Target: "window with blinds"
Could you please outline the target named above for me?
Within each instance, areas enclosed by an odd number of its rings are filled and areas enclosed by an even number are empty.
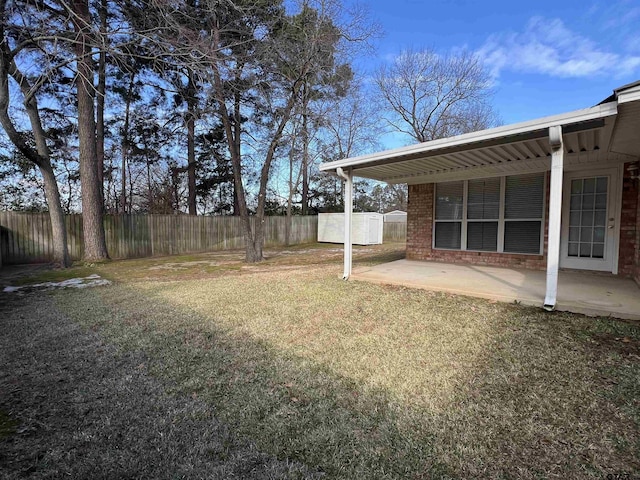
[[[467,250],[492,251],[497,251],[498,241],[498,227],[500,207],[500,178],[489,178],[491,179],[468,180],[467,205]]]
[[[532,174],[443,183],[436,184],[434,234],[434,248],[514,253],[541,254],[543,213],[545,198],[545,173]]]
[[[544,202],[544,174],[506,176],[505,188],[504,229],[504,252],[517,253],[539,254],[541,250],[541,237]]]
[[[436,185],[435,207],[434,242],[436,248],[453,249],[461,249],[461,238],[464,198],[464,185],[461,180],[460,182],[440,183]]]

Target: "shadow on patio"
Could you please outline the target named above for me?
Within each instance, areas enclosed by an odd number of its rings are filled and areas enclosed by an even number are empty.
[[[354,270],[351,279],[387,284],[393,284],[483,298],[505,302],[518,302],[529,305],[542,306],[545,294],[546,272],[531,270],[408,260],[404,259],[371,267],[359,267]],[[611,275],[591,272],[561,271],[559,275],[557,310],[596,316],[609,316],[620,318],[640,320],[640,290],[634,281]]]

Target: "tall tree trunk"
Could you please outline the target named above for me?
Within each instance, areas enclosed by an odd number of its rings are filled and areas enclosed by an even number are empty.
[[[290,146],[289,163],[289,172],[288,187],[289,189],[287,201],[285,231],[285,242],[286,246],[289,246],[291,241],[292,219],[293,213],[293,198],[300,183],[300,179],[302,172],[302,168],[299,169],[295,180],[293,179],[294,165],[295,164],[294,157],[296,153],[296,146],[297,136],[294,136]]]
[[[124,213],[130,214],[128,215],[132,214],[133,200],[132,202],[133,197],[134,187],[133,177],[131,169],[131,164],[130,162],[127,166],[128,172],[128,184],[129,194],[128,192],[129,201],[126,212]]]
[[[130,117],[131,103],[134,85],[135,73],[131,71],[129,81],[128,90],[125,101],[125,113],[121,144],[121,190],[120,194],[121,200],[120,202],[123,214],[127,213],[127,171],[130,146],[129,135]]]
[[[151,176],[150,165],[151,167],[151,162],[147,159],[146,165],[147,181],[147,192],[148,212],[149,214],[154,213],[152,208],[153,204],[153,196]]]
[[[308,124],[308,106],[309,102],[306,82],[301,89],[303,89],[302,122],[302,140],[303,144],[302,167],[302,194],[301,203],[302,215],[308,215],[308,210],[309,202],[308,198],[309,186],[309,141],[310,143]]]
[[[100,50],[98,65],[98,78],[96,104],[96,151],[98,167],[98,180],[100,184],[100,190],[102,198],[102,204],[104,209],[104,169],[105,147],[105,131],[104,118],[106,87],[106,52],[104,46]],[[108,26],[107,21],[107,0],[101,0],[99,9],[100,23],[100,31],[102,38],[102,42],[107,42],[107,30]]]
[[[66,228],[59,190],[51,162],[49,149],[46,143],[46,137],[42,124],[36,97],[27,78],[20,72],[11,57],[7,42],[3,42],[0,46],[0,122],[9,139],[22,154],[39,168],[44,180],[45,199],[47,204],[52,227],[53,247],[53,262],[64,269],[72,264],[68,253]],[[35,150],[25,142],[24,138],[16,129],[8,113],[10,98],[9,79],[10,75],[16,81],[24,97],[24,105],[29,118],[36,145]],[[4,1],[0,1],[0,38],[4,38],[4,17],[6,5]]]
[[[196,204],[196,170],[195,147],[195,121],[197,105],[196,90],[196,86],[193,78],[193,74],[190,70],[188,76],[187,99],[187,116],[186,120],[187,128],[187,143],[188,165],[187,169],[188,175],[188,209],[190,215],[197,215]]]
[[[233,140],[235,151],[240,152],[241,150],[241,127],[242,129],[241,120],[241,95],[237,90],[234,95],[234,111],[233,134]],[[238,216],[241,215],[239,192],[234,180],[233,188],[234,216]],[[240,74],[236,72],[236,81],[238,81]],[[234,173],[234,179],[235,177],[235,171]]]
[[[221,121],[223,125],[231,159],[234,177],[234,183],[238,196],[241,220],[244,230],[246,245],[245,258],[248,263],[259,262],[263,260],[265,210],[267,185],[272,162],[286,126],[289,121],[298,96],[300,87],[297,83],[292,86],[286,105],[281,109],[279,119],[274,129],[261,170],[259,179],[258,202],[255,217],[255,223],[253,229],[246,202],[246,196],[242,180],[242,170],[240,140],[239,134],[241,121],[240,102],[235,101],[233,122],[229,117],[224,95],[225,91],[216,57],[212,63],[212,70],[214,82],[214,92]],[[215,45],[220,45],[220,34],[219,25],[214,23],[212,31],[214,37]]]
[[[76,36],[75,52],[77,57],[77,75],[76,88],[78,115],[79,158],[82,195],[84,253],[83,257],[85,261],[102,261],[108,259],[105,237],[101,189],[98,171],[98,161],[96,151],[96,132],[94,112],[94,72],[90,40],[90,17],[87,0],[74,0],[72,4],[74,29]]]
[[[229,118],[224,93],[224,87],[218,66],[214,61],[212,68],[214,83],[214,92],[221,121],[222,122],[231,159],[234,182],[234,191],[237,196],[238,204],[238,212],[241,218],[241,222],[243,227],[246,247],[245,254],[245,260],[249,263],[257,262],[262,260],[262,249],[256,249],[255,239],[251,226],[242,179],[240,139],[237,134],[241,120],[240,114],[239,93],[234,100],[234,117],[233,121]],[[215,22],[212,26],[215,44],[220,45],[220,32],[219,27]]]
[[[71,260],[68,253],[67,240],[67,235],[65,221],[65,217],[60,200],[60,195],[54,171],[49,161],[39,166],[40,171],[44,181],[45,197],[48,207],[52,227],[53,247],[54,256],[53,260],[56,265],[65,268],[71,265]]]
[[[293,158],[295,150],[295,140],[291,146],[289,156],[289,173],[288,186],[289,190],[288,194],[286,212],[285,235],[285,246],[289,246],[290,242],[292,223],[292,207],[294,190],[293,187]]]
[[[240,211],[238,193],[235,187],[235,182],[232,186],[233,192],[233,210],[232,215],[234,216],[238,216],[240,215]]]

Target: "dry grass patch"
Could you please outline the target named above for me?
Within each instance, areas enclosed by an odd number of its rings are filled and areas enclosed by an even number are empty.
[[[532,309],[415,290],[339,281],[340,267],[325,261],[285,261],[280,258],[241,274],[167,282],[136,282],[80,294],[70,292],[56,296],[61,307],[78,321],[104,333],[124,349],[141,349],[148,355],[150,372],[174,384],[175,392],[198,397],[212,405],[226,423],[270,454],[300,462],[333,478],[599,478],[610,472],[640,472],[639,359],[637,345],[640,333],[636,324],[564,314],[551,315]],[[628,338],[624,352],[610,346],[616,338]]]
[[[305,266],[337,264],[342,261],[342,249],[333,244],[316,243],[282,247],[266,248],[264,262],[250,265],[244,263],[245,255],[244,250],[230,250],[181,255],[122,260],[93,264],[78,262],[68,269],[50,269],[46,265],[24,266],[22,275],[20,266],[0,271],[0,286],[9,285],[24,285],[50,281],[56,282],[96,274],[111,281],[121,282],[170,281],[180,279],[211,278],[223,275],[235,274],[296,266]],[[391,243],[383,245],[364,247],[354,245],[354,263],[362,265],[375,264],[404,258],[404,243]]]

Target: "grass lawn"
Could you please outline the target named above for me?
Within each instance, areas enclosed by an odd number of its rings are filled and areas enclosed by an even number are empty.
[[[52,478],[65,474],[90,478],[336,478],[605,478],[609,474],[640,475],[640,328],[637,323],[559,313],[548,314],[538,309],[405,288],[341,281],[341,251],[333,247],[315,245],[271,252],[269,260],[259,265],[242,265],[240,252],[113,262],[74,270],[80,277],[96,272],[114,281],[112,286],[18,297],[0,294],[0,391],[12,392],[0,401],[0,476]],[[398,247],[356,249],[356,263],[374,263],[399,258]],[[39,281],[74,275],[73,271],[39,274]]]

